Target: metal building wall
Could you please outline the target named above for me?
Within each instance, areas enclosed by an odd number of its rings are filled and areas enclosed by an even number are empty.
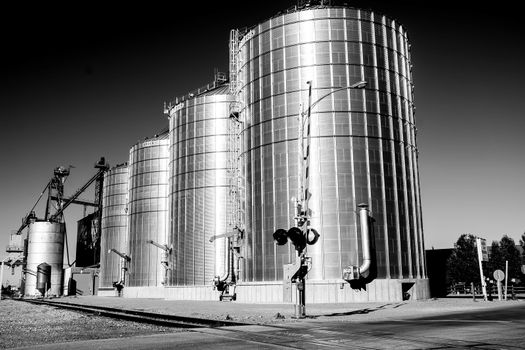
[[[129,168],[129,204],[128,208],[129,242],[129,254],[131,258],[129,265],[128,286],[161,286],[164,278],[164,269],[161,265],[162,250],[146,242],[150,239],[159,244],[166,244],[168,237],[168,183],[169,141],[168,132],[137,144],[130,149]]]
[[[275,229],[292,227],[296,204],[291,200],[297,197],[298,119],[301,104],[308,105],[307,81],[313,81],[312,103],[338,86],[349,86],[361,80],[367,80],[366,89],[339,91],[320,101],[311,113],[310,193],[311,223],[321,234],[319,243],[308,247],[308,253],[313,259],[313,267],[309,274],[310,279],[338,279],[347,265],[359,265],[362,255],[356,210],[359,203],[369,203],[374,221],[372,239],[376,277],[381,278],[426,278],[422,227],[410,54],[407,35],[403,27],[391,19],[368,11],[339,7],[325,7],[301,10],[277,16],[252,28],[241,39],[239,60],[243,63],[238,75],[242,84],[240,95],[244,110],[246,147],[244,157],[246,168],[247,245],[245,255],[244,277],[246,281],[279,280],[283,278],[282,265],[294,261],[295,251],[288,245],[276,247],[271,236]]]
[[[235,100],[234,96],[228,94],[228,85],[223,85],[178,103],[170,112],[170,216],[171,220],[170,241],[173,245],[176,262],[176,268],[171,271],[170,285],[210,285],[214,277],[223,275],[226,270],[227,238],[218,238],[213,243],[209,241],[212,236],[226,234],[228,227],[228,177],[227,173],[228,145],[228,128],[230,105]]]
[[[116,254],[107,252],[111,249],[115,249],[123,253],[129,254],[128,238],[129,234],[128,227],[127,204],[128,204],[128,168],[127,164],[114,167],[107,171],[104,175],[102,214],[101,250],[99,287],[104,288],[108,288],[113,286],[113,282],[119,282],[121,277],[122,262],[122,258]]]
[[[28,242],[24,291],[24,296],[30,296],[41,295],[36,289],[37,285],[37,271],[38,265],[45,263],[51,266],[51,275],[50,279],[51,285],[47,295],[61,296],[63,289],[63,260],[65,228],[65,224],[45,221],[36,221],[29,224],[28,229]]]

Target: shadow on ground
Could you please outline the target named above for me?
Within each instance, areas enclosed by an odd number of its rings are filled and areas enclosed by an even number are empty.
[[[367,308],[361,309],[345,312],[340,312],[328,314],[314,315],[309,315],[308,318],[328,317],[345,316],[357,315],[362,314],[366,314],[388,308],[397,308],[401,306],[405,305],[405,303],[389,303],[387,304],[386,304],[371,308]]]

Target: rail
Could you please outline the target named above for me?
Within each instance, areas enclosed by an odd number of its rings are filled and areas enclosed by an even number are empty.
[[[241,326],[247,324],[224,320],[216,320],[188,317],[140,311],[98,306],[77,304],[73,303],[52,301],[41,299],[12,299],[39,305],[44,305],[92,314],[124,320],[157,325],[161,326],[183,328],[200,328],[205,327],[209,328],[229,326]]]

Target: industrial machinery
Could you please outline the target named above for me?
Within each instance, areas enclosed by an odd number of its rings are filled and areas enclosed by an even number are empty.
[[[121,259],[121,264],[120,275],[118,280],[113,282],[113,287],[117,289],[118,296],[122,296],[122,291],[126,284],[126,277],[128,273],[128,268],[130,261],[131,263],[131,257],[127,254],[119,251],[116,249],[112,248],[108,250],[108,254],[113,253],[117,254]]]
[[[233,230],[225,234],[210,237],[210,242],[214,242],[217,238],[227,238],[228,245],[227,258],[227,264],[226,262],[227,269],[224,275],[220,276],[215,276],[214,281],[214,288],[221,292],[219,299],[221,301],[235,301],[237,297],[236,292],[236,285],[239,279],[239,267],[242,256],[240,251],[243,244],[244,236],[244,232],[238,228],[234,228]]]
[[[160,263],[162,267],[164,270],[164,277],[161,284],[166,285],[167,283],[168,277],[168,273],[172,268],[170,262],[170,257],[173,251],[173,245],[168,246],[167,244],[161,244],[152,240],[146,240],[146,243],[151,244],[156,247],[162,250]]]
[[[101,200],[102,176],[108,166],[103,157],[94,165],[98,172],[83,186],[70,197],[64,197],[64,184],[70,173],[71,166],[66,168],[61,166],[54,169],[53,177],[49,181],[33,206],[22,220],[22,224],[13,236],[9,245],[6,250],[12,252],[20,247],[11,243],[22,239],[12,239],[22,235],[24,229],[28,228],[27,242],[24,249],[23,265],[24,295],[32,296],[45,293],[49,289],[49,295],[62,295],[63,257],[64,244],[67,250],[67,238],[63,213],[72,204],[79,204],[92,206],[96,208],[95,214],[100,215]],[[88,202],[77,199],[94,181],[97,181],[95,202]],[[35,208],[47,190],[48,197],[43,218],[38,218],[35,212]],[[45,281],[48,285],[43,290],[37,280],[39,274],[38,266],[46,266]],[[99,226],[95,232],[100,232]]]
[[[230,48],[229,94],[234,97],[229,106],[227,154],[228,202],[229,211],[228,216],[228,233],[212,236],[210,242],[218,238],[227,238],[227,252],[226,268],[223,275],[214,276],[214,288],[221,292],[218,300],[225,301],[233,301],[237,300],[236,287],[240,277],[240,267],[243,256],[241,252],[245,238],[244,181],[242,169],[242,138],[243,116],[240,112],[241,108],[240,92],[242,87],[242,83],[237,74],[241,64],[239,52],[239,31],[234,29],[230,33]]]

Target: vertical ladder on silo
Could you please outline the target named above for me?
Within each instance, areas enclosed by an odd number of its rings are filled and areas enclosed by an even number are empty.
[[[216,280],[215,285],[221,292],[220,300],[236,300],[235,287],[238,280],[240,259],[242,258],[240,249],[243,243],[244,233],[244,215],[242,201],[243,185],[241,167],[241,145],[242,141],[241,136],[242,129],[241,108],[241,104],[239,96],[241,83],[238,78],[240,66],[239,47],[239,32],[235,29],[231,31],[230,39],[229,86],[230,94],[236,97],[229,107],[228,138],[228,177],[229,193],[228,191],[229,202],[228,225],[231,233],[227,235],[228,243],[228,251],[230,263],[228,267],[229,271],[228,277],[225,281]]]

